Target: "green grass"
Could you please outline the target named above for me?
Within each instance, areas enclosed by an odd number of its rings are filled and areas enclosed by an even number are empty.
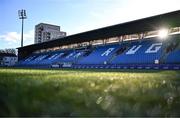
[[[63,70],[49,70],[27,69],[10,69],[0,68],[0,116],[180,116],[180,71],[155,71],[151,70],[147,71],[141,70],[71,70],[67,69]]]

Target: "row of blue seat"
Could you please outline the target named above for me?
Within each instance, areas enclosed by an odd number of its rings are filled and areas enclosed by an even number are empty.
[[[129,50],[124,51],[122,54],[117,56],[112,62],[114,64],[125,64],[123,63],[130,64],[136,63],[143,64],[141,63],[147,64],[151,64],[155,63],[156,60],[160,60],[161,53],[162,49],[162,43],[157,41],[151,41],[147,42],[135,42],[131,44],[130,45],[128,49]]]
[[[107,62],[112,56],[118,48],[119,45],[116,44],[114,45],[100,46],[95,49],[94,52],[78,61],[77,63],[80,64],[102,64]]]
[[[178,50],[171,52],[168,56],[166,62],[167,63],[180,63],[180,50]]]

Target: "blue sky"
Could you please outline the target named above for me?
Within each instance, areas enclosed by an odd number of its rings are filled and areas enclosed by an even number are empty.
[[[58,25],[60,25],[62,31],[66,31],[68,35],[86,31],[103,27],[120,23],[142,18],[151,16],[172,11],[176,10],[180,10],[180,0],[0,0],[0,12],[1,16],[0,21],[0,49],[11,48],[16,48],[20,46],[21,22],[18,18],[17,11],[20,9],[26,9],[28,19],[25,20],[24,35],[24,45],[33,44],[34,40],[34,26],[39,23],[43,22],[44,23],[48,23]]]

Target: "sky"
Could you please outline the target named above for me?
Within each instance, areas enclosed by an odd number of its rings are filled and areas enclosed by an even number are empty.
[[[25,9],[27,13],[27,19],[25,19],[24,28],[24,45],[29,45],[34,43],[34,28],[36,24],[43,23],[47,23],[61,26],[61,30],[67,32],[67,35],[70,35],[91,30],[108,26],[121,23],[143,18],[147,17],[177,10],[180,10],[180,0],[0,0],[0,49],[15,48],[20,47],[21,33],[21,21],[18,17],[18,10]]]

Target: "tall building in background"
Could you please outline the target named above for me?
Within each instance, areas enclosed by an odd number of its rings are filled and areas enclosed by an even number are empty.
[[[45,42],[59,38],[65,37],[66,36],[66,32],[60,31],[60,26],[43,23],[41,23],[35,26],[35,39],[34,43],[37,44],[35,43],[40,43]]]

